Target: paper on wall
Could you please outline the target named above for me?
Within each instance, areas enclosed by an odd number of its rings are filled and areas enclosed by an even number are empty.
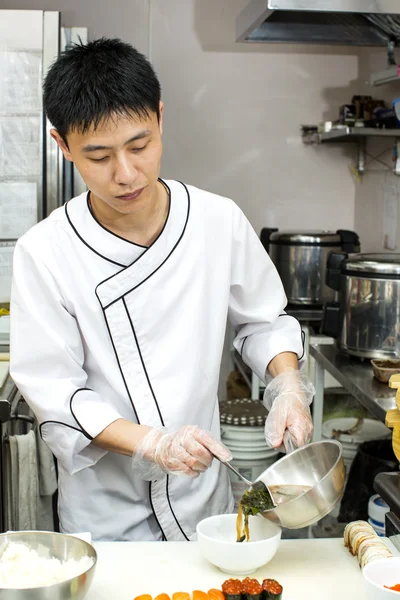
[[[33,182],[0,181],[0,239],[13,240],[17,239],[33,226],[37,223],[38,217],[37,194],[37,184]]]
[[[0,117],[0,177],[11,178],[15,177],[22,178],[33,177],[37,178],[41,172],[41,166],[40,139],[41,135],[40,118],[24,115],[16,117],[14,116]]]
[[[384,208],[383,215],[383,248],[389,250],[396,250],[397,246],[397,208],[398,198],[396,186],[385,184],[383,191]]]
[[[15,248],[15,243],[7,242],[0,242],[0,303],[9,303],[10,301],[11,290],[12,270],[13,253]]]
[[[42,56],[40,52],[32,52],[0,51],[0,80],[2,84],[0,98],[0,111],[9,113],[28,112],[35,112],[41,110]]]

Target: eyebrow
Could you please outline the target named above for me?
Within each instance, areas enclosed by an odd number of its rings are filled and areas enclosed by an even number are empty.
[[[95,145],[90,144],[83,147],[82,152],[88,153],[100,150],[110,150],[114,147],[111,146]],[[125,146],[137,140],[139,140],[149,136],[152,133],[151,130],[145,129],[147,130],[143,130],[134,136],[127,140],[123,145]]]

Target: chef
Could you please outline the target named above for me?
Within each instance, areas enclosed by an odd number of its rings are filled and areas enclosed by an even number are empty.
[[[286,298],[276,270],[242,211],[230,200],[177,181],[160,178],[163,112],[159,81],[150,63],[128,43],[104,38],[66,50],[51,66],[44,83],[44,108],[53,128],[50,133],[68,161],[73,161],[89,190],[55,211],[20,238],[15,248],[11,310],[11,376],[38,419],[41,436],[57,458],[59,473],[59,515],[61,532],[91,531],[94,540],[193,540],[197,522],[208,515],[232,511],[233,504],[227,471],[213,455],[224,461],[232,457],[220,442],[217,391],[227,318],[236,331],[235,348],[260,378],[268,383],[264,401],[270,411],[265,430],[268,443],[276,448],[290,440],[299,447],[310,439],[312,428],[309,406],[315,390],[298,368],[303,351],[300,323],[285,313]]]

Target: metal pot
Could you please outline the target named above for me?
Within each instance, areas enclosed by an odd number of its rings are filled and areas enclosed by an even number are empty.
[[[351,257],[344,253],[330,253],[327,263],[326,282],[334,290],[339,291],[339,302],[328,303],[324,306],[321,333],[336,338],[339,349],[351,355],[367,358],[391,358],[400,359],[400,254],[361,254]]]
[[[325,271],[328,254],[332,251],[360,252],[359,239],[355,232],[344,230],[338,230],[337,232],[321,231],[295,232],[280,232],[276,229],[263,228],[261,232],[260,238],[276,267],[281,278],[289,304],[308,306],[322,306],[325,302],[334,301],[334,291],[325,284]]]
[[[345,480],[345,471],[341,444],[334,440],[325,440],[306,445],[285,456],[266,469],[257,479],[264,482],[271,490],[276,486],[283,487],[287,489],[291,486],[299,486],[309,488],[304,493],[287,502],[280,504],[273,509],[262,513],[264,517],[290,529],[296,529],[311,525],[331,512],[342,498]]]

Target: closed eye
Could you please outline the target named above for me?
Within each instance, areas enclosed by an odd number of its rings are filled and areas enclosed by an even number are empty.
[[[91,161],[96,162],[101,162],[106,160],[110,157],[105,156],[107,157],[98,158],[100,159],[90,158]]]
[[[141,147],[138,147],[132,148],[132,152],[137,153],[144,150],[147,146],[147,144]]]

